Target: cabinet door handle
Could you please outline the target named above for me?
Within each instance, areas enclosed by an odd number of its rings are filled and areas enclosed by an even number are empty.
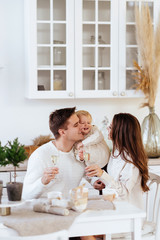
[[[70,92],[69,95],[69,97],[73,97],[73,92]]]
[[[113,94],[113,96],[117,96],[118,95],[117,91],[114,91]]]
[[[125,92],[123,90],[121,93],[121,96],[125,96]]]

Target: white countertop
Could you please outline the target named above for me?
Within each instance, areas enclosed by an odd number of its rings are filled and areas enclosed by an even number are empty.
[[[160,165],[160,158],[149,158],[149,166],[153,166]]]
[[[160,165],[160,158],[149,158],[149,166],[153,166]],[[23,161],[25,162],[19,164],[19,169],[17,166],[16,171],[25,171],[27,170],[28,160]],[[8,165],[4,167],[0,167],[0,172],[13,171],[14,171],[14,167],[12,165]]]
[[[27,169],[28,161],[27,158],[24,162],[19,164],[19,167],[16,167],[16,171],[26,171]],[[0,172],[14,171],[14,169],[13,165],[9,165],[1,167],[0,168]]]

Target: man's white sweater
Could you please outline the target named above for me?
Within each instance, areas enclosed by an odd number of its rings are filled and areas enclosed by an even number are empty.
[[[24,181],[22,197],[24,199],[30,199],[37,198],[45,196],[46,197],[48,192],[53,191],[60,191],[63,193],[63,197],[68,197],[69,190],[78,186],[81,180],[84,175],[84,171],[85,165],[77,161],[76,160],[73,151],[67,152],[58,151],[54,145],[51,140],[50,142],[43,145],[34,151],[30,157],[28,161],[28,166],[26,175]],[[51,156],[57,154],[59,155],[58,160],[57,166],[59,169],[59,174],[57,175],[57,179],[52,180],[49,184],[45,185],[42,184],[41,179],[45,168],[49,167],[53,167],[53,164],[51,160]]]

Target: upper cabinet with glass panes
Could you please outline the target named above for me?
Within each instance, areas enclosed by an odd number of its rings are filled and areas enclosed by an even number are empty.
[[[115,1],[101,1],[97,0],[93,1],[84,0],[82,1],[75,1],[75,23],[76,29],[79,29],[80,31],[75,31],[75,61],[76,65],[75,72],[75,78],[78,79],[75,86],[76,90],[76,96],[80,98],[83,97],[96,97],[98,98],[111,96],[112,85],[118,85],[112,82],[111,78],[114,76],[117,82],[117,78],[116,74],[112,76],[112,66],[114,70],[115,69],[114,73],[118,73],[117,68],[117,62],[114,67],[112,64],[113,59],[111,54],[114,47],[116,50],[116,41],[113,37],[113,33],[116,29],[116,27],[112,25],[112,21],[117,18],[117,17],[111,15],[111,12],[115,6]]]
[[[135,4],[141,7],[141,4],[148,2],[153,20],[159,7],[158,0],[152,1],[99,0],[25,0],[25,11],[26,55],[26,76],[28,88],[27,96],[31,98],[96,98],[119,97],[134,97],[141,96],[142,92],[135,92],[133,74],[134,70],[133,65],[133,60],[138,60],[138,54],[135,33],[135,18],[134,14]]]
[[[135,70],[133,66],[133,61],[135,60],[140,64],[138,53],[138,48],[136,40],[136,34],[135,11],[135,6],[137,6],[140,10],[143,4],[148,4],[150,11],[151,16],[153,20],[153,25],[156,25],[156,22],[160,13],[160,1],[156,0],[152,1],[130,1],[122,0],[120,1],[119,16],[119,64],[118,62],[119,68],[119,95],[123,97],[138,97],[144,95],[139,91],[135,91],[135,85],[134,74],[133,74]]]
[[[27,51],[26,53],[27,63],[27,67],[26,71],[27,81],[29,82],[28,87],[27,96],[31,98],[63,98],[74,97],[74,49],[74,36],[73,32],[74,26],[74,17],[73,13],[72,8],[70,10],[69,3],[73,5],[74,1],[58,0],[25,0],[25,27]]]

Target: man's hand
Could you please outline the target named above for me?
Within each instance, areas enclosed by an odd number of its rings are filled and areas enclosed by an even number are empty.
[[[105,185],[102,181],[98,180],[94,182],[93,187],[98,190],[101,190],[105,188]]]
[[[50,167],[45,169],[41,180],[42,184],[46,185],[55,178],[55,175],[59,173],[59,169],[56,167]]]

